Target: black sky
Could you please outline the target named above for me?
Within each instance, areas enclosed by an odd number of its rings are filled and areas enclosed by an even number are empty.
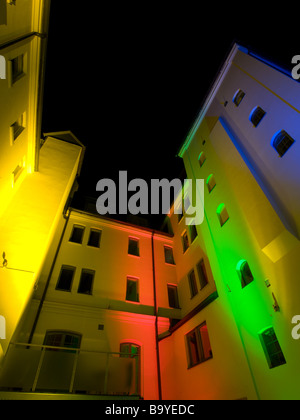
[[[283,10],[267,9],[256,5],[251,15],[251,3],[240,3],[239,8],[232,4],[212,3],[209,8],[202,2],[159,2],[155,8],[152,2],[84,2],[65,0],[52,0],[48,46],[43,122],[43,132],[71,130],[87,148],[80,183],[80,192],[96,196],[96,182],[102,178],[110,178],[118,181],[119,170],[127,170],[129,179],[172,178],[177,177],[182,167],[181,159],[176,157],[176,153],[183,142],[219,69],[235,41],[243,43],[289,69],[292,57],[300,52],[300,39],[296,17],[297,11],[290,10],[285,14]]]

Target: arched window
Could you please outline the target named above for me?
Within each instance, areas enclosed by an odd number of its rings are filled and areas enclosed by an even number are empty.
[[[224,204],[222,204],[224,203],[220,204],[217,210],[217,213],[221,227],[229,220],[229,216],[226,208]]]
[[[274,135],[271,143],[274,148],[278,153],[280,157],[283,157],[284,155],[289,149],[293,144],[295,141],[285,130],[281,130]]]
[[[213,174],[211,174],[207,179],[206,183],[209,193],[211,193],[211,192],[214,188],[216,186],[216,182]]]
[[[82,335],[77,333],[66,331],[47,331],[46,334],[44,341],[44,345],[49,346],[66,348],[70,348],[74,351],[70,350],[70,352],[74,352],[75,350],[73,349],[80,349]],[[64,349],[64,351],[68,352],[69,351]]]
[[[246,287],[249,284],[254,280],[254,278],[247,261],[246,260],[242,260],[238,263],[237,267],[237,271],[239,275],[241,283],[242,288]]]
[[[242,101],[245,95],[245,91],[244,93],[240,88],[235,94],[233,98],[233,103],[238,107]]]
[[[265,115],[266,113],[261,107],[257,106],[252,111],[249,117],[249,119],[255,128],[256,127],[257,127]]]

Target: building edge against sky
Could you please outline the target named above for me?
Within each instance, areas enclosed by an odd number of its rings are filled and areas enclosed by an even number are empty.
[[[0,270],[0,314],[6,320],[5,337],[0,339],[1,376],[1,398],[76,398],[217,399],[299,399],[299,341],[292,339],[292,318],[299,313],[299,230],[300,200],[296,193],[299,176],[299,84],[240,46],[234,46],[214,84],[194,126],[179,153],[183,159],[188,179],[205,179],[205,220],[200,226],[190,226],[172,210],[169,216],[172,235],[99,217],[67,206],[83,160],[84,146],[70,133],[49,133],[40,149],[40,116],[41,80],[47,28],[49,2],[34,1],[15,5],[5,3],[7,26],[0,25],[0,52],[7,61],[7,80],[0,80],[1,102],[15,104],[1,113],[1,214],[0,218],[3,260]]]

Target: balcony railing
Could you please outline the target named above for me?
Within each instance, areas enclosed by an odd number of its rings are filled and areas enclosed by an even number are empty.
[[[139,356],[125,353],[88,351],[75,348],[18,343],[11,343],[1,371],[0,382],[0,389],[4,390],[40,393],[71,393],[75,394],[136,396],[140,395],[140,365]]]

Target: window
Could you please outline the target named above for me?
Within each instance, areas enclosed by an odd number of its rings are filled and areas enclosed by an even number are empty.
[[[82,336],[80,334],[76,334],[71,332],[57,331],[47,331],[46,334],[44,341],[44,345],[48,346],[59,347],[78,349],[80,348],[81,340]],[[53,349],[52,351],[60,351],[57,349]],[[51,351],[51,349],[46,350]],[[68,350],[65,351],[68,352]]]
[[[139,302],[138,285],[138,279],[132,278],[127,278],[126,298],[127,301],[138,302]]]
[[[197,268],[199,279],[200,285],[200,289],[203,289],[208,283],[208,279],[205,264],[203,259],[197,264]]]
[[[182,236],[182,243],[183,249],[183,253],[186,252],[186,251],[189,247],[189,241],[187,232],[185,231]]]
[[[195,366],[213,357],[209,337],[206,322],[197,327],[186,335],[186,339],[188,352],[188,368]]]
[[[25,75],[25,58],[23,54],[22,54],[11,60],[11,78],[12,84],[16,83],[17,81]]]
[[[191,241],[191,243],[195,240],[198,235],[197,231],[196,226],[195,224],[191,224],[190,226],[189,224],[189,230]]]
[[[257,106],[257,107],[253,109],[249,117],[249,119],[252,123],[254,127],[257,127],[265,115],[266,113],[261,107]]]
[[[168,290],[168,294],[169,306],[172,308],[179,308],[178,292],[177,287],[178,286],[174,285],[168,284],[167,286]]]
[[[26,159],[24,155],[23,159],[17,166],[12,173],[12,186],[13,188],[16,182],[23,172],[24,169],[26,165]]]
[[[221,228],[229,219],[229,216],[226,208],[224,204],[222,204],[218,207],[217,212],[217,213],[219,220]]]
[[[188,278],[190,290],[191,298],[198,294],[198,290],[195,273],[192,269],[188,275]]]
[[[62,267],[58,281],[56,286],[56,290],[65,291],[71,292],[71,289],[74,275],[75,271],[75,267],[69,266],[62,266]]]
[[[0,25],[6,25],[7,23],[7,0],[0,0]]]
[[[243,92],[240,88],[235,94],[233,98],[233,103],[238,107],[242,101],[245,96],[245,92]]]
[[[263,347],[264,352],[270,369],[274,368],[281,365],[286,364],[286,361],[283,353],[277,338],[274,330],[272,327],[268,327],[259,333],[260,340]]]
[[[172,248],[168,246],[164,246],[164,252],[165,258],[165,262],[169,264],[173,264],[173,265],[175,264],[173,254],[173,250]]]
[[[208,177],[206,182],[209,193],[211,193],[214,188],[215,188],[216,184],[216,182],[213,174],[210,174],[212,175],[208,175],[210,176]]]
[[[282,130],[281,130],[274,135],[272,139],[272,145],[278,153],[280,157],[283,157],[285,154],[293,144],[295,141],[286,131]]]
[[[78,293],[82,294],[86,294],[91,295],[92,293],[93,284],[95,273],[95,271],[86,269],[83,269],[81,273],[81,276],[79,285],[78,289]]]
[[[139,240],[134,238],[129,238],[128,250],[128,254],[136,256],[139,256]]]
[[[93,247],[99,248],[100,247],[101,231],[102,230],[92,229],[91,228],[90,233],[88,243],[87,245]]]
[[[75,243],[81,244],[83,239],[83,236],[85,228],[83,226],[75,225],[74,225],[72,233],[69,241]]]
[[[206,157],[204,152],[201,152],[198,158],[198,161],[201,168],[206,160]]]
[[[242,260],[238,263],[237,268],[237,270],[239,274],[242,288],[246,287],[249,284],[254,280],[254,278],[249,266],[246,260]]]
[[[25,113],[23,113],[17,120],[14,124],[12,124],[10,128],[11,134],[11,145],[14,144],[15,141],[20,135],[24,130],[26,126],[25,119]]]
[[[140,359],[141,353],[141,347],[133,343],[127,342],[129,343],[121,343],[120,346],[120,357],[123,358],[131,358],[136,360],[134,362],[135,368],[133,373],[130,369],[129,372],[130,377],[131,375],[131,379],[133,382],[133,389],[135,389],[135,391],[139,396],[141,393],[141,357]]]

